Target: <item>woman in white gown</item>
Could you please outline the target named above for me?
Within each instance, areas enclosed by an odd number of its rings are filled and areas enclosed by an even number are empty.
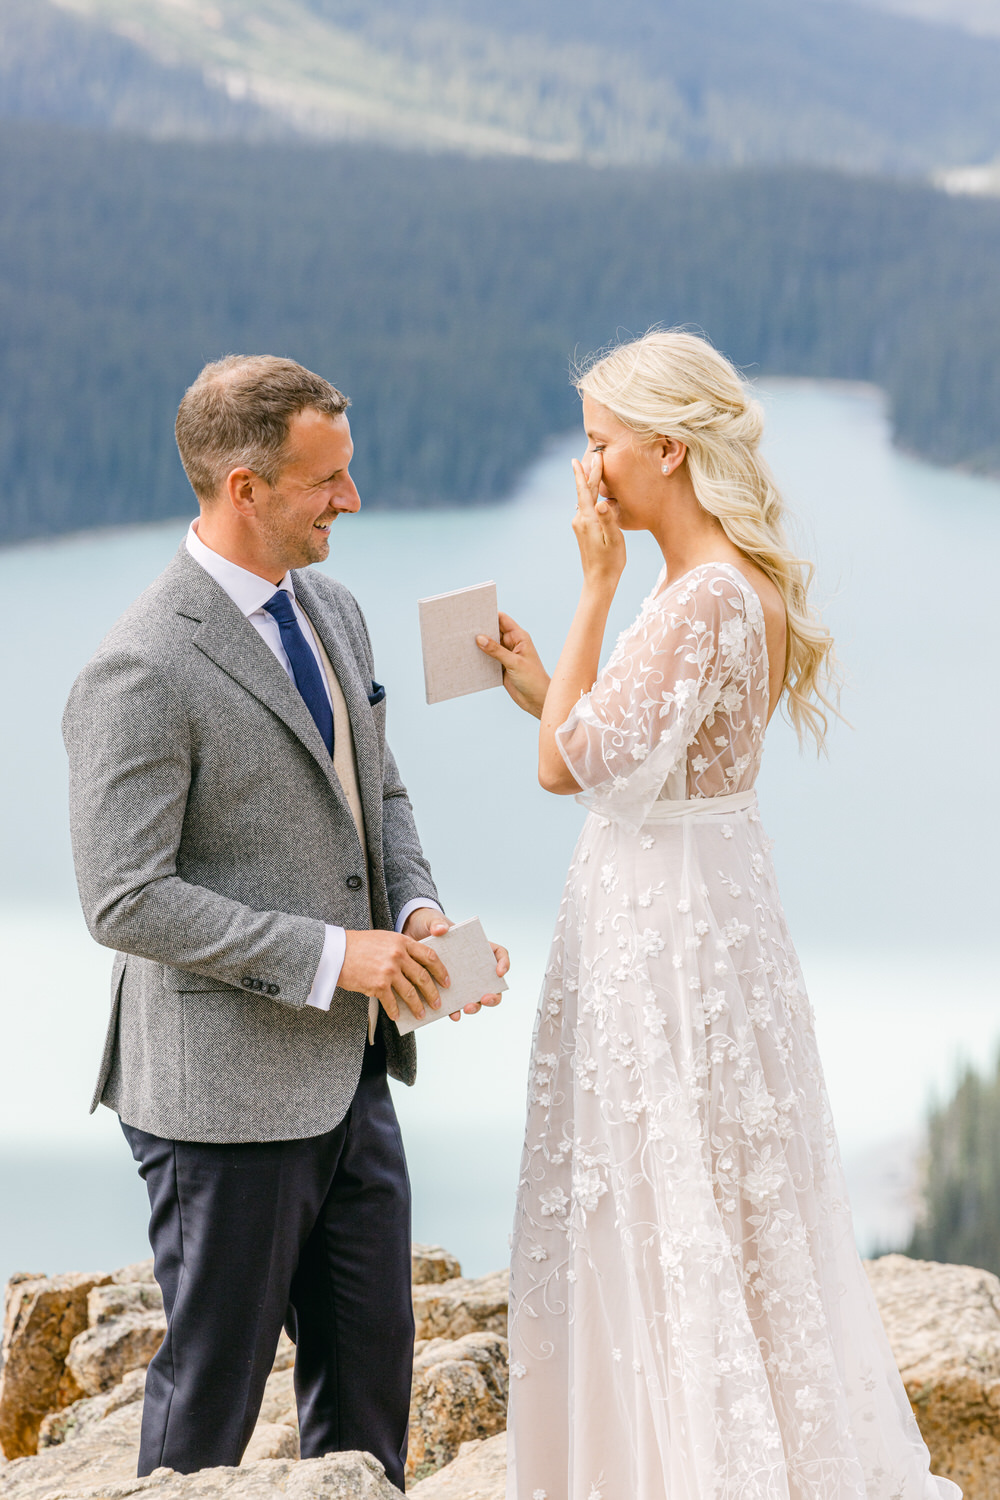
[[[551,792],[576,795],[589,811],[570,866],[537,1018],[530,1070],[527,1125],[512,1246],[508,1497],[522,1500],[953,1500],[958,1486],[933,1475],[859,1259],[806,991],[784,918],[754,791],[769,716],[783,697],[795,725],[823,740],[823,675],[832,642],[805,600],[810,569],[791,555],[781,529],[781,501],[758,451],[762,414],[735,370],[703,340],[684,333],[652,333],[601,358],[579,379],[589,449],[576,470],[583,596],[551,683],[525,631],[504,615],[500,642],[479,643],[501,662],[514,701],[540,717],[540,781]],[[665,568],[602,672],[598,663],[609,609],[625,560],[623,530],[649,529],[663,549]]]

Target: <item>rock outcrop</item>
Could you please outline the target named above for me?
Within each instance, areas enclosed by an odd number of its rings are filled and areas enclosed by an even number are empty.
[[[1000,1280],[993,1274],[973,1268],[910,1260],[902,1255],[888,1255],[866,1265],[884,1325],[920,1428],[930,1452],[933,1471],[953,1480],[962,1488],[965,1500],[1000,1500]]]
[[[507,1447],[506,1432],[502,1432],[491,1438],[463,1443],[454,1462],[407,1490],[408,1500],[505,1500],[506,1490]]]
[[[100,1462],[101,1454],[94,1449],[88,1455],[93,1467],[67,1483],[65,1474],[47,1475],[42,1472],[48,1455],[21,1460],[0,1471],[0,1494],[7,1500],[129,1500],[133,1496],[151,1496],[155,1500],[403,1500],[402,1493],[386,1479],[382,1466],[367,1453],[345,1453],[299,1462],[289,1458],[261,1460],[239,1468],[212,1468],[185,1477],[165,1468],[142,1480],[131,1476],[116,1479]]]
[[[509,1288],[509,1275],[506,1270],[479,1278],[456,1277],[431,1285],[414,1285],[413,1297],[417,1339],[457,1339],[470,1332],[485,1331],[506,1335]]]
[[[293,1381],[294,1346],[283,1336],[267,1383],[260,1417],[242,1466],[181,1476],[164,1469],[141,1481],[135,1477],[145,1366],[164,1334],[162,1305],[149,1261],[108,1275],[18,1276],[8,1286],[0,1399],[0,1432],[9,1462],[0,1467],[0,1500],[122,1500],[146,1494],[168,1500],[399,1500],[399,1494],[370,1455],[350,1454],[300,1461]],[[505,1500],[507,1394],[507,1274],[462,1278],[458,1262],[439,1247],[414,1246],[414,1305],[418,1332],[411,1406],[411,1437],[407,1474],[412,1500]],[[967,1500],[1000,1500],[1000,1279],[972,1268],[914,1262],[893,1254],[866,1266],[889,1339],[936,1471],[957,1481]]]
[[[85,1393],[65,1368],[72,1340],[88,1327],[88,1296],[93,1289],[108,1284],[112,1278],[107,1274],[72,1273],[52,1278],[23,1274],[13,1277],[7,1286],[0,1381],[0,1447],[8,1460],[35,1453],[41,1423],[48,1413],[70,1405]]]
[[[36,1496],[85,1497],[144,1493],[153,1480],[135,1481],[146,1366],[165,1335],[162,1300],[148,1260],[105,1276],[15,1279],[8,1294],[10,1368],[24,1377],[8,1384],[7,1413],[22,1445],[0,1472],[0,1497],[23,1500]],[[506,1274],[463,1279],[459,1262],[440,1247],[416,1245],[413,1258],[414,1298],[418,1329],[432,1332],[417,1343],[411,1411],[411,1439],[408,1476],[423,1477],[448,1464],[463,1446],[504,1431],[507,1395]],[[239,1471],[212,1470],[211,1489],[183,1488],[210,1482],[202,1476],[172,1476],[164,1495],[290,1493],[287,1464],[298,1461],[299,1443],[293,1379],[294,1345],[282,1334],[265,1392],[258,1423]],[[309,1461],[298,1465],[295,1474],[313,1473],[317,1489],[300,1490],[301,1496],[382,1495],[369,1471],[351,1470],[353,1489],[344,1489],[346,1471],[337,1470],[336,1484]],[[229,1476],[237,1472],[256,1488],[240,1490]],[[159,1476],[157,1494],[168,1479]]]
[[[436,1339],[416,1345],[406,1477],[408,1485],[449,1464],[467,1441],[487,1438],[505,1430],[509,1379],[507,1339],[498,1333],[474,1332],[453,1340]]]
[[[113,1412],[144,1399],[145,1368],[130,1371],[118,1386],[105,1394],[80,1400],[68,1407],[49,1414],[42,1423],[38,1440],[38,1451],[53,1447],[83,1435]]]
[[[441,1247],[414,1243],[412,1247],[412,1281],[414,1286],[440,1283],[461,1277],[461,1266],[457,1258]]]

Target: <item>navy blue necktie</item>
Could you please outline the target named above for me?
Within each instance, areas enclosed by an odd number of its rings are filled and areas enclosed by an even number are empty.
[[[297,621],[289,592],[280,589],[262,606],[278,622],[282,643],[291,665],[295,683],[315,722],[328,751],[333,755],[334,738],[332,709],[316,659]]]

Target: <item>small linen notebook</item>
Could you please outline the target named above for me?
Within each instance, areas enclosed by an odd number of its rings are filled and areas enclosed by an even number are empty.
[[[482,633],[498,640],[499,631],[496,586],[493,581],[419,600],[418,604],[427,704],[433,704],[502,685],[502,670],[499,663],[484,654],[476,644],[476,636]]]
[[[397,1026],[400,1034],[405,1035],[461,1009],[464,1005],[478,1001],[485,995],[507,991],[506,981],[496,975],[496,960],[479,918],[474,918],[454,926],[445,936],[422,939],[426,945],[438,951],[447,969],[451,983],[447,989],[441,991],[442,1007],[433,1011],[425,1002],[423,1019],[417,1019],[409,1009],[400,1002],[400,1014]]]

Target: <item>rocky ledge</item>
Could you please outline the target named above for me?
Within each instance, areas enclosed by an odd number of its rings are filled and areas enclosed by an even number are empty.
[[[149,1261],[108,1274],[13,1277],[7,1288],[0,1393],[0,1500],[120,1500],[149,1493],[159,1500],[278,1500],[401,1500],[372,1455],[351,1452],[300,1462],[292,1376],[293,1346],[282,1337],[255,1432],[240,1468],[219,1468],[184,1477],[164,1468],[141,1480],[135,1474],[145,1369],[165,1332],[162,1304]],[[410,1500],[504,1500],[506,1466],[507,1342],[507,1273],[465,1279],[457,1261],[440,1247],[414,1246],[414,1301],[417,1327],[407,1477]],[[893,1255],[868,1264],[869,1277],[913,1408],[932,1455],[934,1471],[957,1480],[968,1500],[1000,1500],[1000,1280],[976,1269],[917,1262]]]

